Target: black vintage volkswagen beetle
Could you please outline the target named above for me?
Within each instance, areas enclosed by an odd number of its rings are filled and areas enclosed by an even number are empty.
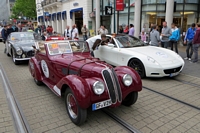
[[[32,46],[34,46],[36,41],[41,39],[40,35],[37,34],[33,32],[12,32],[8,37],[6,43],[6,54],[9,56],[11,56],[15,65],[18,65],[21,61],[28,60],[33,56],[34,56],[34,50]]]

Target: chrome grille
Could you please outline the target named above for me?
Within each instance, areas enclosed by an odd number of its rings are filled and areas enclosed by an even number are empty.
[[[27,57],[31,57],[34,56],[34,51],[28,51],[26,54]]]
[[[115,69],[104,69],[102,73],[106,84],[109,91],[110,96],[112,103],[116,103],[117,99],[120,103],[122,100],[122,95],[121,90],[117,76],[114,70]]]

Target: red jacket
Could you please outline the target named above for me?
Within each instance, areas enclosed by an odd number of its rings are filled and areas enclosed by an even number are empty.
[[[200,44],[200,29],[199,27],[196,31],[195,36],[194,34],[193,44]]]

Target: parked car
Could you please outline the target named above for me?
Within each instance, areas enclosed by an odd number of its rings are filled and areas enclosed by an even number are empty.
[[[21,61],[28,60],[33,56],[34,56],[34,50],[32,46],[35,44],[36,40],[40,40],[40,36],[37,34],[33,32],[12,32],[8,37],[6,43],[6,54],[9,56],[11,56],[15,65],[18,65]]]
[[[173,51],[164,48],[152,46],[147,45],[139,39],[135,37],[127,35],[118,35],[114,38],[113,39],[113,43],[108,43],[108,45],[99,45],[98,49],[94,50],[94,56],[99,59],[108,63],[114,66],[129,66],[136,70],[141,77],[141,78],[148,77],[159,77],[168,76],[172,77],[178,75],[182,70],[184,66],[184,62],[180,55],[179,55]],[[102,38],[98,35],[93,37],[86,40],[91,48],[96,40]],[[107,35],[107,39],[111,39],[112,35]]]
[[[136,102],[138,97],[138,92],[142,90],[142,83],[140,77],[135,70],[129,67],[125,66],[121,66],[113,68],[112,66],[98,59],[91,56],[89,48],[86,42],[82,41],[70,41],[66,40],[62,41],[50,41],[35,43],[36,55],[29,60],[29,68],[30,72],[33,77],[36,84],[39,85],[45,84],[59,97],[63,96],[68,114],[72,122],[77,125],[81,125],[86,120],[87,116],[87,109],[91,107],[93,111],[103,108],[108,107],[116,107],[122,104],[128,106],[130,106]]]

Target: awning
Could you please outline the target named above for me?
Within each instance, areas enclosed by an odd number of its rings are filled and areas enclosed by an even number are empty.
[[[72,19],[73,13],[74,12],[83,11],[83,8],[78,8],[70,10],[70,19]]]
[[[51,14],[49,14],[48,22],[49,21],[51,20]]]
[[[51,17],[52,19],[53,22],[56,16],[56,13],[53,13]]]
[[[67,19],[66,12],[67,11],[63,11],[62,13],[62,17],[63,21],[65,19]]]
[[[61,18],[61,12],[57,12],[57,20],[60,20]]]
[[[38,22],[44,22],[44,17],[43,16],[39,16],[38,18]]]

